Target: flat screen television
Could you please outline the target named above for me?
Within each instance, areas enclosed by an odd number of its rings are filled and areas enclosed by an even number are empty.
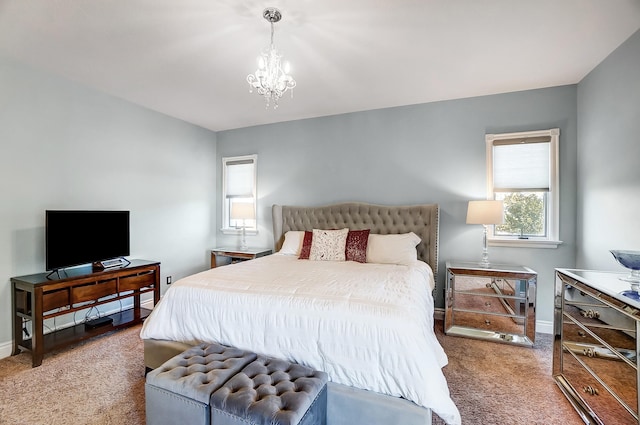
[[[90,263],[95,263],[116,258],[120,258],[130,255],[130,211],[65,210],[46,210],[45,237],[45,248],[46,270],[55,270]]]

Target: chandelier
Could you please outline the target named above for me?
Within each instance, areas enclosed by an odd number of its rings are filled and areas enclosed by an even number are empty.
[[[266,102],[266,109],[272,104],[275,110],[278,106],[278,101],[287,90],[291,90],[291,97],[293,97],[293,89],[296,85],[296,81],[289,75],[290,67],[288,61],[282,67],[281,62],[282,56],[274,46],[274,23],[279,22],[283,16],[277,8],[268,8],[263,11],[263,16],[271,25],[271,42],[269,47],[264,50],[258,58],[258,68],[254,74],[247,75],[247,81],[250,87],[250,94],[255,88],[259,95],[263,96]]]

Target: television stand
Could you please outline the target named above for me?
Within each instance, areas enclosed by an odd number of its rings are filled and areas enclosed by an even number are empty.
[[[19,354],[23,349],[31,351],[33,368],[41,365],[45,353],[49,352],[104,333],[132,326],[141,323],[152,311],[141,307],[141,295],[145,293],[153,293],[154,305],[160,300],[160,262],[133,259],[127,266],[96,271],[90,265],[66,270],[65,277],[53,278],[44,273],[11,278],[12,291],[13,355]],[[133,297],[133,307],[105,316],[98,322],[91,321],[44,334],[44,320],[120,300]],[[32,325],[31,337],[24,338],[23,331],[28,320]]]

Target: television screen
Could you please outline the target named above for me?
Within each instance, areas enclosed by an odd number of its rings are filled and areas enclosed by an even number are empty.
[[[46,210],[45,239],[46,270],[52,270],[122,257],[130,255],[130,244],[129,211],[58,210]]]

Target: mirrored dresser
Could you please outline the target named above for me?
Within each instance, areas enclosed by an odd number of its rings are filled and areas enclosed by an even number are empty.
[[[449,335],[462,336],[530,347],[535,343],[535,308],[537,273],[529,268],[517,265],[493,264],[488,268],[482,266],[478,263],[453,261],[446,263],[447,271],[445,301],[445,333]]]
[[[622,294],[632,288],[630,283],[620,279],[627,276],[622,273],[567,269],[556,269],[555,279],[554,329],[555,337],[554,344],[553,375],[558,385],[586,424],[640,424],[638,417],[638,372],[639,368],[637,335],[640,324],[640,304],[637,293],[630,296]]]

